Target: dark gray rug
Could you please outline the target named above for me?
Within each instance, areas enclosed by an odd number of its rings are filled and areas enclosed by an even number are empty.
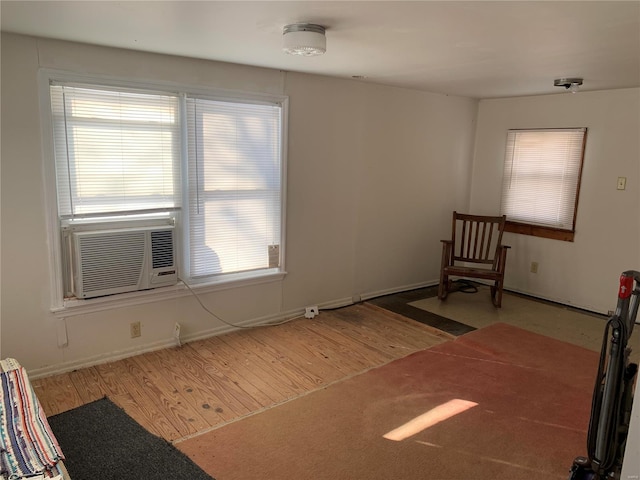
[[[120,408],[107,398],[99,400],[60,414],[47,418],[66,458],[65,463],[72,480],[214,480],[185,455],[167,441],[148,432]]]
[[[457,336],[463,335],[475,330],[475,328],[459,322],[413,306],[410,303],[420,300],[437,296],[438,285],[416,289],[383,296],[367,300],[367,302],[445,332]],[[456,283],[457,290],[471,293],[468,284],[463,285]]]

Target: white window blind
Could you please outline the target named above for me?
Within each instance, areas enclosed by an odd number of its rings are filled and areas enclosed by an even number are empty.
[[[189,276],[194,279],[224,274],[280,267],[282,147],[281,143],[282,105],[221,101],[187,98],[189,197],[188,223],[189,227]]]
[[[565,129],[508,130],[502,190],[501,214],[506,214],[508,220],[512,221],[573,231],[575,223],[575,217],[584,150],[586,128]]]
[[[53,123],[59,215],[63,217],[96,216],[175,209],[180,205],[180,129],[177,96],[163,93],[141,93],[88,86],[50,85]]]

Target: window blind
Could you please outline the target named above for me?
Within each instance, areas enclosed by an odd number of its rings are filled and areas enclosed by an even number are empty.
[[[281,105],[244,103],[187,98],[189,208],[188,212],[190,277],[194,278],[280,267],[282,150],[281,141],[282,110]]]
[[[110,90],[89,86],[50,85],[59,212],[61,217],[73,217],[114,215],[126,213],[177,209],[180,203],[180,129],[177,96],[163,93],[155,94]]]
[[[584,149],[585,128],[567,129],[508,130],[501,203],[501,214],[507,214],[507,220],[573,231]]]

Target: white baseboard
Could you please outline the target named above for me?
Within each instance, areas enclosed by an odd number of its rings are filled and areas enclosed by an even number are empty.
[[[66,373],[74,370],[116,361],[126,358],[162,349],[176,346],[176,340],[172,337],[168,339],[150,343],[144,345],[84,358],[40,368],[29,370],[28,374],[31,379],[35,379],[58,374]],[[298,317],[304,315],[304,309],[300,309],[292,311],[285,312],[275,315],[267,316],[236,323],[239,325],[246,326],[254,326],[282,321]],[[181,337],[182,344],[203,339],[237,330],[236,328],[228,325],[218,325],[216,327]]]
[[[75,370],[111,362],[137,355],[170,347],[175,346],[175,340],[171,339],[156,342],[145,345],[141,347],[134,347],[76,360],[29,370],[28,373],[30,379],[35,379],[69,372]]]
[[[116,361],[126,358],[162,349],[176,346],[176,340],[172,337],[167,339],[121,350],[61,363],[31,370],[27,373],[31,379],[35,379],[65,373],[79,369]],[[366,293],[329,301],[318,304],[319,310],[338,308],[351,305],[359,298],[363,301],[381,296],[407,291],[434,285],[438,281],[431,281],[397,287],[389,289]],[[245,327],[263,325],[271,323],[276,323],[304,316],[304,308],[300,308],[289,311],[239,322],[236,324]],[[213,328],[186,335],[180,339],[183,344],[238,330],[230,325],[219,325]]]
[[[413,290],[421,288],[434,286],[439,284],[439,280],[430,280],[432,281],[423,282],[382,290],[360,294],[361,301],[363,301],[382,296],[389,295],[401,292]]]

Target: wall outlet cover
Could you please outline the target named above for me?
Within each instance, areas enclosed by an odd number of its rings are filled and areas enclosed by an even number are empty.
[[[626,188],[626,177],[618,177],[617,182],[617,189],[620,190],[625,190]]]
[[[177,321],[174,326],[174,329],[173,334],[175,339],[176,339],[178,346],[181,346],[180,333],[181,335],[181,326]]]
[[[131,338],[136,338],[141,336],[141,326],[140,322],[132,322],[130,325],[130,330]]]
[[[318,315],[319,311],[318,306],[313,306],[309,307],[305,307],[305,318],[311,319]]]

